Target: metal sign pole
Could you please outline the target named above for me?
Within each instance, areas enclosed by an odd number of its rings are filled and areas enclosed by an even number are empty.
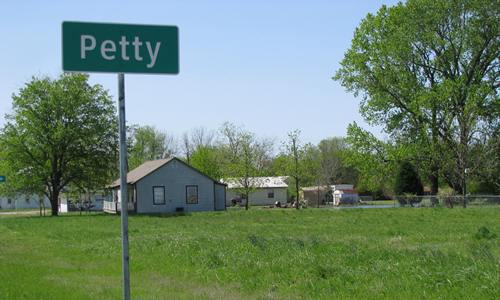
[[[120,161],[120,171],[121,215],[122,254],[122,264],[123,286],[123,299],[128,300],[130,299],[130,286],[129,267],[128,219],[128,196],[127,173],[127,159],[126,136],[125,108],[124,77],[124,73],[118,73],[118,94],[119,116],[119,135],[120,147],[119,151]]]
[[[168,26],[80,22],[64,21],[62,25],[62,66],[64,71],[75,72],[106,72],[118,74],[118,103],[119,113],[120,171],[121,222],[122,250],[123,299],[130,300],[128,221],[128,205],[127,162],[125,111],[124,73],[173,74],[179,74],[179,30],[177,26]],[[105,48],[108,43],[114,48],[118,44],[135,44],[135,56],[131,55],[130,59],[126,57],[124,49],[122,55],[113,56],[106,54],[112,48]],[[155,51],[149,51],[150,59],[142,59],[139,55],[139,46],[143,44],[152,50],[150,46],[153,45]],[[5,177],[0,176],[0,182],[5,181]],[[134,36],[134,42],[130,41],[131,36]],[[117,202],[115,208],[119,209]]]

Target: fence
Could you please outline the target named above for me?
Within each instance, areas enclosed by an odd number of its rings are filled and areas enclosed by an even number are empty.
[[[120,202],[108,201],[105,200],[103,203],[103,211],[105,212],[112,213],[116,213],[120,211],[121,211],[121,204]],[[127,203],[128,211],[135,211],[135,202],[129,202]]]
[[[444,196],[439,195],[431,196],[421,196],[403,195],[393,197],[396,203],[402,206],[426,207],[443,206],[447,207],[462,206],[464,205],[469,206],[475,206],[498,205],[500,204],[500,195],[472,195],[460,196],[462,195]]]

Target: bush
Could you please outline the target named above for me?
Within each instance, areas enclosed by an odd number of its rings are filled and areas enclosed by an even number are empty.
[[[423,195],[423,186],[419,176],[413,165],[407,161],[403,161],[399,167],[398,173],[396,178],[394,191],[396,195],[403,195],[407,194],[418,195]]]

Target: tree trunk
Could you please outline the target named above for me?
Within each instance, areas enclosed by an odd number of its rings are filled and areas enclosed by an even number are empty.
[[[58,190],[53,190],[50,196],[50,200],[51,206],[52,216],[58,216],[59,195],[60,191]]]
[[[41,204],[42,209],[43,207],[43,216],[47,215],[46,214],[45,200],[45,196],[46,195],[43,194],[39,195],[39,198],[41,202],[40,202]]]
[[[299,181],[297,177],[295,181],[296,193],[296,209],[299,209],[300,208],[299,195]]]
[[[318,180],[317,191],[317,208],[321,207],[320,206],[319,201],[320,203],[319,188],[319,182]]]
[[[434,169],[434,166],[432,166],[431,169],[431,175],[429,176],[429,180],[431,184],[431,205],[434,206],[438,204],[439,202],[439,200],[437,198],[438,191],[439,187],[439,181],[438,177],[439,177],[438,173],[438,169]]]
[[[431,172],[430,176],[431,188],[431,195],[437,195],[439,187],[439,170],[440,168],[437,155],[438,151],[438,136],[439,134],[437,126],[437,109],[433,104],[432,115],[432,134],[431,139],[432,137],[432,141],[431,150],[432,148],[431,157]]]
[[[431,173],[429,178],[431,185],[431,195],[437,195],[439,190],[439,168],[435,165],[434,164],[431,168]]]
[[[465,171],[464,169],[464,173],[463,175],[464,179],[463,180],[463,185],[462,183],[463,187],[462,186],[463,190],[463,199],[462,204],[463,208],[466,208],[467,207],[466,192],[466,184],[465,179],[466,181],[465,175],[466,177]]]
[[[245,194],[246,197],[245,210],[248,210],[249,208],[249,194],[247,191]]]
[[[461,131],[460,140],[460,166],[460,170],[462,182],[462,186],[463,200],[462,202],[463,208],[467,208],[466,197],[466,173],[468,163],[467,156],[469,153],[468,148],[467,129],[465,123],[466,122],[462,120],[463,125],[459,127]]]

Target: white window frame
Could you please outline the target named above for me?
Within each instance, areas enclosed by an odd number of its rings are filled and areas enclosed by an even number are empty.
[[[152,187],[153,197],[153,205],[165,205],[166,203],[166,196],[165,187],[163,186],[154,186]],[[155,191],[157,190],[161,190],[163,194],[163,198],[162,200],[158,199],[158,202],[156,197],[157,195]]]
[[[198,204],[199,202],[199,194],[198,185],[186,185],[186,204]],[[188,195],[188,189],[190,188],[196,188],[196,202],[189,202]]]

